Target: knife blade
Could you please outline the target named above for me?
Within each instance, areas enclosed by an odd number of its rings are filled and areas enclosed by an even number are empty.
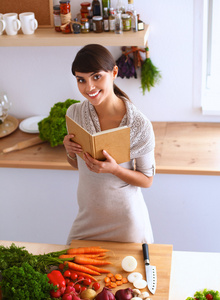
[[[142,244],[143,253],[145,266],[146,278],[148,284],[148,288],[151,293],[154,294],[155,294],[157,285],[157,279],[156,266],[152,266],[150,265],[149,254],[148,244],[144,243],[145,244]]]

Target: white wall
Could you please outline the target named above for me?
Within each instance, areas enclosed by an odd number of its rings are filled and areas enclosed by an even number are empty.
[[[194,36],[194,16],[200,21],[200,10],[194,12],[194,1],[190,0],[181,1],[171,0],[166,1],[160,0],[136,0],[136,7],[142,19],[151,26],[149,44],[152,61],[161,71],[163,77],[159,85],[143,96],[140,87],[140,73],[138,79],[117,79],[116,84],[128,94],[136,106],[140,109],[153,121],[183,121],[220,122],[220,117],[206,116],[201,115],[198,97],[200,84],[198,70],[193,69],[195,62],[200,56],[200,38]],[[3,168],[0,171],[0,187],[1,191],[0,204],[0,239],[57,243],[65,243],[70,226],[76,213],[76,195],[77,171],[68,171],[11,169]],[[143,192],[150,211],[155,237],[155,243],[173,243],[175,250],[219,251],[220,243],[215,237],[214,233],[219,229],[217,212],[219,208],[218,200],[220,195],[217,186],[219,178],[214,176],[162,175],[156,175],[154,183],[152,188]],[[48,114],[52,105],[59,101],[64,101],[68,98],[83,100],[77,89],[75,81],[70,70],[73,59],[80,47],[0,47],[0,91],[6,92],[13,105],[10,113],[16,117],[21,118],[42,114]],[[121,55],[120,47],[109,47],[116,59]],[[78,11],[80,1],[71,0],[73,14]]]

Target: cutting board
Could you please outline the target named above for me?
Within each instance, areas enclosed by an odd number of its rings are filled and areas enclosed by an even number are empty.
[[[122,259],[126,256],[131,255],[135,257],[138,263],[137,267],[135,271],[140,272],[146,280],[142,248],[142,244],[136,243],[129,243],[109,242],[99,241],[77,240],[72,240],[70,247],[74,248],[81,247],[99,246],[106,249],[111,250],[107,252],[108,260],[113,263],[105,268],[110,270],[113,274],[119,273],[126,277],[130,274],[122,270],[121,263]],[[169,298],[170,277],[173,245],[149,244],[149,251],[150,261],[151,265],[155,265],[157,270],[157,287],[155,295],[150,294],[149,298],[156,300],[168,300]],[[116,293],[117,289],[128,288],[126,287],[134,288],[132,284],[128,283],[111,290]],[[102,288],[104,285],[104,279],[105,275],[100,276],[96,276]],[[147,288],[141,291],[147,291],[149,292]]]

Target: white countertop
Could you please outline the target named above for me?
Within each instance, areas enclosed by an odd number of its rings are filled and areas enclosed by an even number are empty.
[[[189,252],[185,251],[173,251],[171,271],[170,290],[169,300],[184,300],[188,297],[193,297],[194,293],[199,290],[203,290],[204,288],[216,290],[220,291],[220,253]],[[13,242],[19,246],[23,246],[29,251],[35,254],[40,254],[46,253],[52,251],[58,251],[70,247],[66,245],[41,244],[39,243]],[[0,240],[0,245],[9,246],[11,245],[12,241],[4,241]],[[167,300],[169,299],[160,299],[163,300]]]
[[[189,252],[183,251],[173,251],[171,272],[170,291],[170,295],[169,300],[184,300],[188,297],[193,297],[195,292],[206,288],[220,291],[220,253]]]

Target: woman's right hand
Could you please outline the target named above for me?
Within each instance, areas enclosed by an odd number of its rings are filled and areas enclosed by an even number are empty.
[[[69,134],[64,137],[63,143],[67,153],[71,156],[73,156],[78,153],[81,153],[82,151],[82,147],[78,144],[72,141],[71,138],[75,137],[73,136],[75,135]]]

